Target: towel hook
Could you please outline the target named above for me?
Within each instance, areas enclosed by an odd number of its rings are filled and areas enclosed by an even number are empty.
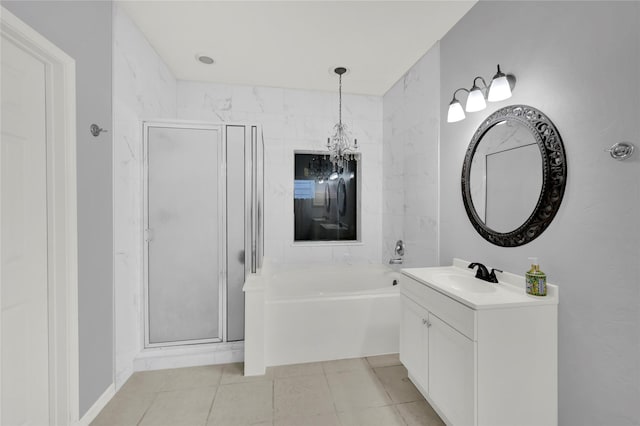
[[[90,132],[94,137],[98,137],[99,136],[101,132],[107,132],[109,131],[102,128],[98,125],[94,123],[90,125]]]

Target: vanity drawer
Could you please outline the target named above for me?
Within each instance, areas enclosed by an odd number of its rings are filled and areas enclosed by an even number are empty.
[[[475,312],[470,308],[420,282],[406,276],[402,275],[400,281],[401,292],[411,299],[431,312],[443,321],[447,323],[458,331],[476,342]]]

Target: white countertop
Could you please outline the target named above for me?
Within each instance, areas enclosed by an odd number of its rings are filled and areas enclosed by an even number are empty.
[[[473,309],[490,309],[532,305],[553,305],[559,302],[557,285],[547,283],[547,296],[533,296],[526,293],[524,276],[515,275],[507,272],[503,273],[496,272],[499,283],[491,283],[475,278],[475,271],[467,267],[470,262],[455,258],[452,266],[415,268],[405,268],[401,270],[403,274]],[[451,285],[457,279],[464,282],[465,286]],[[468,288],[474,289],[469,292]]]

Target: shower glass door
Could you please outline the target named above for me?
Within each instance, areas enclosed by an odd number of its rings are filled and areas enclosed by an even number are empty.
[[[225,180],[222,166],[225,154],[221,128],[217,126],[177,125],[145,123],[145,235],[145,258],[146,268],[145,287],[146,321],[145,334],[147,347],[216,342],[224,340],[223,304],[225,288],[224,284],[226,259],[225,206]]]

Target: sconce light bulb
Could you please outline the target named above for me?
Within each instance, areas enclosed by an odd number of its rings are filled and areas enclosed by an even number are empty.
[[[488,100],[492,102],[501,101],[510,98],[512,95],[510,85],[506,75],[501,72],[499,64],[498,69],[490,84],[488,96]]]
[[[465,114],[461,104],[458,100],[454,98],[451,102],[449,106],[447,118],[447,122],[451,123],[460,121],[465,118]]]
[[[470,92],[468,96],[465,110],[468,112],[473,112],[480,111],[486,108],[486,103],[484,95],[482,91],[478,86],[474,85]]]

